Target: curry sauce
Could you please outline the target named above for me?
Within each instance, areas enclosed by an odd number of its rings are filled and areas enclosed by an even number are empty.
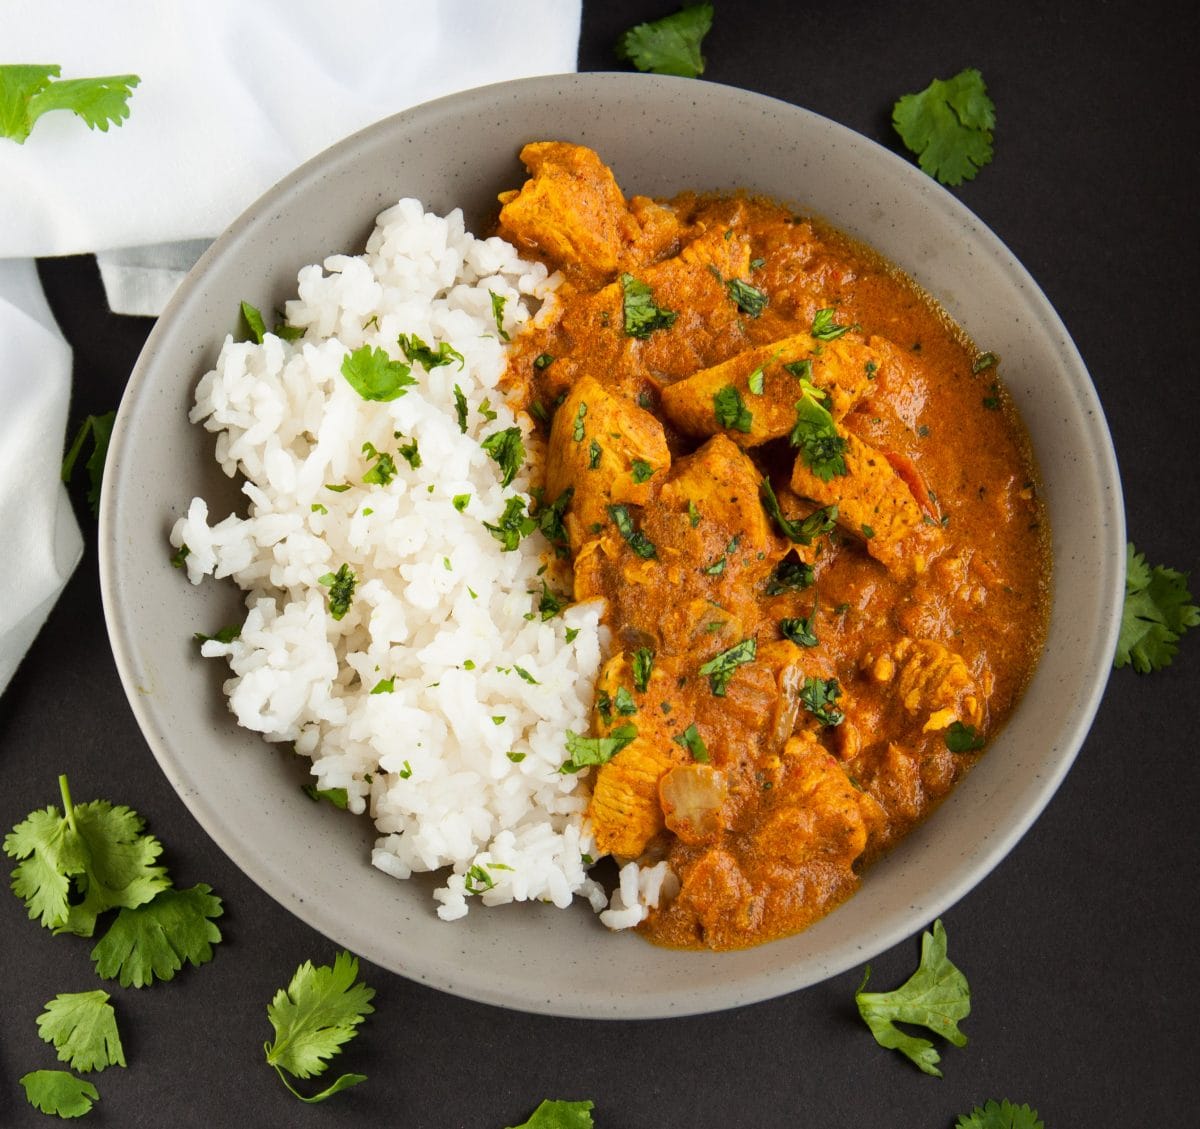
[[[1048,529],[1026,434],[997,376],[995,357],[979,354],[931,299],[869,249],[768,199],[683,195],[667,202],[625,196],[595,152],[547,141],[522,150],[532,179],[503,197],[498,233],[565,276],[551,307],[516,341],[507,378],[516,395],[545,428],[543,500],[572,571],[575,599],[604,598],[612,650],[598,679],[587,751],[596,768],[589,814],[598,850],[621,860],[668,861],[676,882],[640,928],[655,943],[737,949],[802,930],[852,893],[866,864],[923,819],[971,765],[1009,714],[1034,668],[1048,625],[1050,570]]]

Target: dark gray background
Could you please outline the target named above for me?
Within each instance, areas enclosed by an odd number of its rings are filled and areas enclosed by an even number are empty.
[[[1174,667],[1147,677],[1115,671],[1091,735],[1055,800],[1006,861],[945,917],[951,953],[973,988],[967,1049],[944,1048],[942,1081],[877,1047],[853,1010],[858,970],[802,992],[713,1016],[653,1022],[588,1022],[525,1015],[462,1001],[364,964],[377,1009],[335,1067],[366,1072],[369,1082],[318,1107],[305,1107],[287,1095],[263,1060],[267,1002],[304,958],[328,963],[335,947],[264,896],[209,841],[168,786],[136,728],[112,664],[98,596],[95,536],[81,478],[70,489],[88,544],[83,562],[0,703],[0,833],[57,797],[56,774],[68,771],[76,798],[106,797],[138,809],[166,845],[165,860],[180,886],[205,880],[225,899],[224,940],[211,964],[140,992],[112,986],[129,1066],[94,1077],[102,1096],[88,1123],[112,1127],[387,1125],[497,1129],[523,1121],[543,1097],[592,1098],[603,1129],[761,1125],[950,1129],[957,1115],[992,1097],[1032,1103],[1051,1129],[1187,1124],[1198,1059],[1191,996],[1200,916],[1195,877],[1200,787],[1194,725],[1200,638],[1188,638]],[[1154,562],[1197,569],[1196,346],[1198,287],[1196,13],[1193,4],[1114,2],[718,3],[705,79],[764,92],[821,113],[895,149],[889,110],[896,97],[969,65],[981,68],[997,107],[995,161],[954,194],[992,226],[1047,291],[1087,362],[1107,412],[1123,476],[1130,535]],[[27,919],[17,898],[0,896],[0,1125],[47,1125],[26,1103],[16,1080],[28,1070],[57,1065],[34,1020],[54,994],[97,987],[84,940],[51,936]],[[76,357],[71,422],[114,408],[151,322],[108,315],[92,259],[43,261],[41,278]],[[625,26],[675,10],[670,2],[585,2],[580,70],[620,69],[611,46]],[[917,963],[915,937],[875,961],[875,985],[898,985]]]

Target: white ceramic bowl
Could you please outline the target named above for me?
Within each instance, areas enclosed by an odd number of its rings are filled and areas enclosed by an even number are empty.
[[[406,977],[476,1000],[537,1012],[590,1017],[654,1017],[718,1010],[798,989],[855,966],[927,925],[995,867],[1042,810],[1074,758],[1090,726],[1110,669],[1123,591],[1124,524],[1115,458],[1096,393],[1068,334],[1036,284],[1000,241],[953,197],[910,164],[842,126],[772,99],[704,82],[625,74],[586,74],[523,80],[444,98],[378,123],[303,165],[252,206],[205,254],[155,326],[130,382],[114,429],[103,486],[100,559],[105,609],[120,674],[143,733],[167,776],[206,831],[263,890],[332,940]],[[1031,432],[1053,530],[1055,599],[1046,651],[1019,708],[977,767],[926,823],[869,871],[857,896],[803,934],[746,951],[718,954],[662,950],[630,934],[609,934],[582,904],[568,911],[527,904],[484,910],[449,925],[436,918],[428,877],[398,883],[369,866],[370,825],[303,797],[297,759],[236,727],[219,691],[224,666],[200,659],[190,635],[241,617],[240,592],[212,580],[195,589],[169,563],[168,530],[194,494],[203,495],[219,514],[239,506],[236,489],[215,467],[208,433],[186,422],[196,381],[213,362],[243,298],[272,310],[294,291],[296,270],[331,253],[360,251],[377,212],[408,194],[440,213],[460,205],[479,231],[501,190],[523,182],[517,150],[531,139],[568,139],[597,148],[627,192],[667,197],[686,189],[747,189],[789,201],[874,246],[932,293],[980,346],[1002,355],[1004,378]]]

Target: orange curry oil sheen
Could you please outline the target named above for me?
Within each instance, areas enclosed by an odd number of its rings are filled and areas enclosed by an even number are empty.
[[[545,442],[540,504],[558,511],[557,546],[577,600],[603,596],[613,647],[596,683],[590,741],[599,758],[589,811],[599,850],[620,860],[667,861],[678,881],[640,928],[647,939],[671,947],[742,948],[800,931],[852,894],[865,865],[923,819],[979,756],[1026,686],[1044,642],[1050,603],[1049,533],[1027,437],[988,354],[981,355],[928,296],[870,250],[767,199],[684,195],[668,202],[625,196],[597,154],[574,144],[544,141],[521,151],[531,179],[502,198],[498,233],[565,276],[549,310],[515,342],[507,384],[536,419]]]

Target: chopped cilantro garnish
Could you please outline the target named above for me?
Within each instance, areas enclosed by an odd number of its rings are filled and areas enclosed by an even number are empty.
[[[525,456],[525,452],[520,427],[513,426],[493,433],[480,442],[481,447],[500,467],[502,472],[501,485],[506,486],[510,484],[523,463]]]
[[[649,648],[638,648],[633,652],[631,662],[634,686],[638,692],[645,693],[648,687],[654,663],[654,652]]]
[[[581,401],[578,406],[573,422],[572,438],[576,442],[581,442],[584,438],[586,433],[584,422],[588,408],[586,401]]]
[[[507,501],[504,511],[496,524],[486,522],[482,523],[502,545],[505,551],[515,551],[523,537],[530,535],[538,526],[537,520],[525,514],[525,499],[518,495],[512,495]]]
[[[978,171],[993,158],[992,133],[995,123],[995,107],[987,93],[981,72],[967,67],[949,80],[934,79],[923,91],[902,96],[893,107],[892,122],[907,148],[917,155],[920,168],[943,184],[956,185],[974,178]]]
[[[645,483],[654,473],[654,469],[649,462],[638,458],[633,458],[631,468],[631,476],[634,482],[638,484]]]
[[[171,567],[179,569],[185,567],[185,562],[191,551],[189,546],[184,542],[170,559]]]
[[[459,513],[464,512],[471,500],[472,495],[468,493],[466,494],[460,494],[452,496],[452,505]]]
[[[463,389],[456,383],[453,387],[453,395],[458,426],[461,433],[465,433],[467,429],[468,406]]]
[[[523,752],[513,751],[506,752],[506,757],[514,764],[520,763],[526,758],[527,754]]]
[[[354,390],[366,401],[383,402],[393,401],[406,393],[407,387],[416,384],[408,365],[392,360],[383,348],[364,345],[343,357],[341,373]]]
[[[873,539],[875,536],[875,531],[873,527],[866,523],[862,523],[860,527],[864,539],[869,540]]]
[[[240,316],[254,342],[258,344],[263,343],[267,331],[260,309],[243,300],[240,304]]]
[[[214,635],[208,635],[201,632],[195,632],[193,638],[198,642],[214,641],[223,644],[228,644],[240,637],[241,625],[228,625],[218,630]]]
[[[629,722],[616,728],[607,736],[590,738],[582,736],[568,729],[566,733],[566,750],[569,758],[560,766],[559,773],[575,773],[585,767],[607,763],[613,756],[637,737],[637,728]]]
[[[753,661],[756,655],[756,639],[749,637],[720,653],[700,667],[698,673],[708,677],[712,693],[716,696],[724,696],[728,685],[735,669],[739,666]]]
[[[533,360],[533,368],[538,371],[543,371],[556,359],[553,355],[547,352],[543,352]]]
[[[764,394],[765,382],[763,368],[759,367],[749,374],[747,381],[747,385],[749,390],[752,394],[760,396]]]
[[[807,467],[819,478],[826,482],[836,475],[846,475],[848,471],[844,458],[847,441],[838,432],[830,412],[818,401],[826,397],[824,393],[806,380],[801,379],[802,398],[795,403],[796,422],[789,436],[790,445],[798,448]]]
[[[804,382],[811,382],[812,376],[812,359],[804,359],[786,363],[782,367],[789,373]]]
[[[497,418],[498,413],[490,407],[490,399],[486,398],[478,406],[477,411],[484,419],[487,423],[493,421]]]
[[[996,354],[991,352],[984,352],[977,357],[972,364],[972,374],[977,375],[997,365],[999,360]]]
[[[312,503],[310,506],[310,512],[324,515],[328,515],[328,509],[323,503]]]
[[[690,526],[693,528],[697,527],[701,519],[701,514],[695,505],[694,500],[688,499],[688,514]]]
[[[589,445],[588,469],[592,470],[597,469],[600,465],[602,454],[602,449],[599,443],[594,438]]]
[[[348,791],[344,788],[338,788],[318,789],[315,784],[310,783],[302,786],[302,791],[314,802],[326,801],[339,810],[348,810]]]
[[[723,427],[745,433],[751,432],[753,416],[747,408],[737,388],[731,385],[726,385],[713,394],[714,413],[717,421]]]
[[[696,725],[692,723],[682,732],[674,736],[672,740],[688,750],[696,762],[709,763],[711,759],[705,744],[698,732]]]
[[[489,290],[493,317],[501,340],[507,342],[511,339],[503,325],[503,319],[507,298]]]
[[[767,581],[765,591],[769,597],[793,591],[802,591],[812,585],[814,578],[813,568],[800,560],[786,557],[775,569]]]
[[[765,292],[742,280],[736,278],[725,281],[724,285],[730,298],[740,310],[752,318],[756,318],[760,316],[768,304],[768,297]]]
[[[546,621],[560,614],[568,602],[567,598],[552,590],[544,579],[541,582],[542,589],[538,605],[538,611],[542,621]]]
[[[618,531],[634,553],[644,559],[653,559],[656,555],[656,549],[641,530],[637,529],[627,508],[623,505],[609,505],[607,509],[611,519],[617,527]]]
[[[422,465],[422,460],[419,451],[417,439],[415,437],[408,443],[398,445],[398,453],[407,461],[411,468],[416,469]]]
[[[977,731],[974,726],[968,725],[956,720],[944,732],[944,741],[947,748],[950,752],[960,753],[976,751],[983,748],[986,740]]]
[[[349,484],[325,484],[325,489],[331,492],[338,493],[343,493],[349,490],[350,488]]]
[[[61,68],[59,64],[9,64],[0,66],[0,135],[23,145],[41,114],[57,110],[71,111],[91,129],[107,132],[110,124],[120,127],[129,115],[128,101],[141,78],[134,74],[102,76],[60,80]]]
[[[393,676],[386,679],[380,679],[370,691],[370,695],[375,695],[394,692],[394,684],[395,678]]]
[[[637,706],[630,691],[622,685],[617,690],[612,701],[617,713],[623,716],[631,716],[637,713]]]
[[[393,458],[389,453],[379,451],[369,442],[365,442],[362,446],[362,453],[370,460],[374,460],[374,465],[363,475],[362,482],[370,484],[387,485],[393,480],[396,474],[396,466]]]
[[[684,8],[680,11],[657,20],[636,25],[622,34],[615,47],[617,57],[631,62],[640,71],[690,78],[695,78],[703,73],[706,61],[700,50],[702,41],[712,26],[713,6],[710,2]]]
[[[398,344],[409,363],[419,363],[427,370],[457,362],[460,370],[465,366],[465,358],[446,341],[441,341],[435,351],[416,334],[410,335],[401,333],[398,338]]]
[[[656,330],[670,327],[676,319],[676,312],[656,306],[651,287],[628,273],[622,273],[620,279],[623,295],[623,309],[624,331],[627,336],[646,338]]]
[[[814,610],[808,617],[782,618],[779,622],[780,631],[783,637],[798,645],[811,648],[818,646],[818,640],[815,633],[816,609],[814,605]]]
[[[580,632],[580,628],[570,627],[566,627],[565,632],[565,642],[569,644],[573,642]]]
[[[845,720],[844,712],[834,704],[841,695],[841,689],[836,679],[824,679],[813,677],[807,677],[799,694],[800,700],[807,710],[820,720],[823,724],[836,727]]]
[[[818,309],[814,316],[810,332],[811,336],[821,341],[831,341],[838,338],[850,330],[852,326],[839,324],[834,321],[836,311],[833,307]]]
[[[327,573],[318,578],[318,583],[330,588],[329,599],[329,609],[333,620],[341,620],[350,608],[358,579],[347,563],[343,563],[335,573]]]

